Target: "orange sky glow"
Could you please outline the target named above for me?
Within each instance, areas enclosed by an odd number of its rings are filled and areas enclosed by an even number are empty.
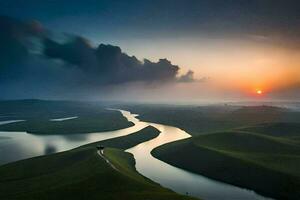
[[[181,73],[185,73],[187,69],[192,69],[195,73],[196,78],[209,77],[209,83],[204,87],[210,87],[216,90],[216,88],[222,91],[229,91],[237,93],[245,97],[257,97],[257,90],[263,91],[259,96],[265,97],[274,92],[280,90],[285,90],[300,83],[300,72],[299,68],[300,58],[300,51],[297,49],[271,43],[264,41],[257,41],[250,39],[210,39],[198,37],[198,38],[188,38],[174,39],[152,42],[140,49],[139,49],[135,40],[129,45],[123,45],[129,47],[125,50],[131,53],[131,48],[140,53],[139,58],[148,57],[153,60],[163,57],[169,58],[172,62],[177,64],[183,69]],[[199,95],[203,89],[199,89]]]

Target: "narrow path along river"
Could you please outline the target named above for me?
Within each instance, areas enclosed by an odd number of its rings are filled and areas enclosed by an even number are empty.
[[[128,128],[113,131],[85,134],[61,135],[35,135],[24,132],[0,132],[0,150],[1,152],[0,165],[6,163],[26,158],[57,152],[68,150],[85,144],[126,135],[136,132],[149,125],[153,126],[161,131],[159,136],[151,140],[147,141],[127,150],[129,152],[133,154],[136,160],[136,168],[140,173],[165,187],[169,188],[179,193],[185,194],[187,193],[192,196],[201,198],[207,200],[246,200],[250,199],[259,200],[267,198],[261,196],[250,190],[244,189],[207,178],[203,176],[186,171],[173,166],[159,160],[153,157],[150,152],[155,148],[163,144],[190,137],[190,135],[184,131],[175,127],[140,121],[135,117],[138,116],[127,111],[120,110],[124,117],[135,124]]]

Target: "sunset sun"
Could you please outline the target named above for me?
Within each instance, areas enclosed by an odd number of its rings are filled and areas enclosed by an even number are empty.
[[[257,91],[256,89],[256,94],[261,95],[263,94],[263,91],[258,89]]]

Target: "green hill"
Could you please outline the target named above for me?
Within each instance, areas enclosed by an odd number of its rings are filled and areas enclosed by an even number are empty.
[[[135,168],[135,161],[132,155],[116,148],[108,148],[111,146],[122,148],[128,148],[137,144],[155,137],[160,133],[154,127],[148,127],[139,132],[129,135],[102,142],[106,147],[103,153],[117,169],[118,171],[114,169],[102,158],[98,155],[95,147],[97,143],[87,145],[65,152],[32,158],[0,166],[0,199],[4,199],[8,200],[12,199],[16,200],[37,199],[41,200],[72,199],[80,200],[89,199],[117,200],[122,199],[134,200],[155,199],[167,200],[172,199],[176,200],[193,199],[189,197],[180,195],[168,189],[166,189],[139,174]],[[124,141],[129,141],[124,144]]]
[[[252,189],[262,194],[281,199],[300,199],[300,146],[291,140],[286,138],[272,136],[263,134],[239,131],[230,131],[228,132],[220,132],[212,134],[204,135],[165,145],[157,148],[152,152],[154,156],[173,165],[216,179],[236,185]]]
[[[291,123],[282,122],[278,123],[274,123],[260,124],[255,126],[249,127],[242,129],[243,130],[253,132],[255,132],[267,135],[278,137],[283,137],[289,139],[295,139],[299,140],[300,138],[300,123]]]

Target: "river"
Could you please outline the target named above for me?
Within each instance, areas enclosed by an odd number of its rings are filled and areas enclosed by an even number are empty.
[[[86,144],[94,142],[113,138],[127,135],[138,131],[149,125],[145,124],[147,123],[140,122],[136,119],[134,115],[127,111],[121,111],[122,115],[129,121],[133,122],[134,126],[127,128],[114,131],[99,132],[84,134],[53,135],[42,135],[32,134],[25,132],[0,132],[0,165],[11,162],[27,158],[58,152],[69,150],[80,146]],[[24,120],[12,120],[10,121],[3,121],[2,125],[3,124],[18,122]],[[52,123],[56,123],[55,121]]]
[[[126,111],[120,110],[124,117],[135,124],[128,128],[112,131],[84,134],[60,135],[36,135],[23,132],[0,132],[0,153],[1,151],[0,165],[14,161],[41,155],[68,150],[85,144],[127,135],[136,132],[149,125],[151,125],[161,131],[159,136],[146,142],[139,144],[134,147],[126,150],[134,155],[136,162],[136,167],[138,172],[163,186],[182,194],[186,194],[208,200],[255,200],[268,199],[250,190],[245,189],[213,180],[197,174],[195,174],[168,164],[155,158],[151,155],[151,151],[158,146],[174,141],[186,138],[191,137],[187,132],[175,127],[152,123],[148,123],[138,120],[136,115]]]

